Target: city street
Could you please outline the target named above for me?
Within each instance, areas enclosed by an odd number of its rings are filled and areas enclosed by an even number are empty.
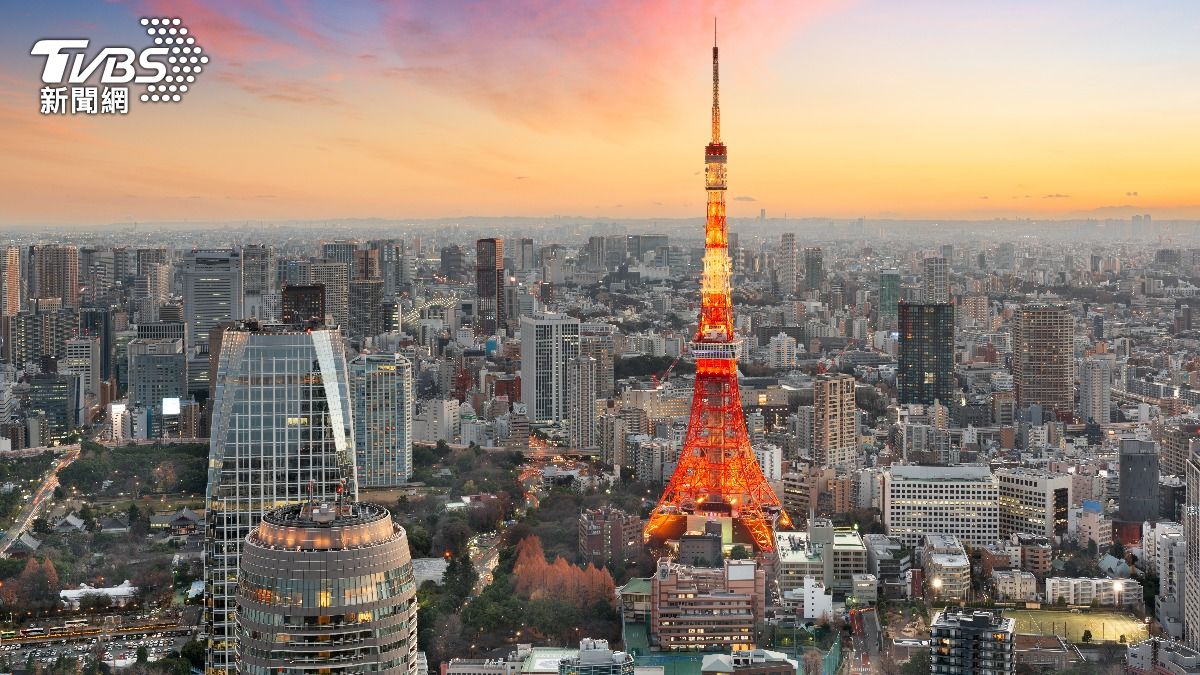
[[[66,452],[56,459],[47,473],[44,481],[18,515],[15,520],[13,525],[6,533],[0,543],[0,557],[7,557],[7,552],[14,540],[29,529],[36,518],[59,484],[57,476],[59,471],[72,463],[79,457],[80,449],[79,445],[68,446]]]

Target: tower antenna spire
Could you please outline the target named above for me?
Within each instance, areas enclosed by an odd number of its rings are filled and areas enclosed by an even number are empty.
[[[712,116],[712,143],[720,143],[720,119],[719,96],[719,72],[718,57],[717,34],[717,20],[714,16],[714,34],[713,57],[713,93]]]

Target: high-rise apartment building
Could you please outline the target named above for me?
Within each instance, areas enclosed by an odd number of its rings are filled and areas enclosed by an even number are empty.
[[[1068,526],[1068,514],[1071,503],[1072,476],[1065,474],[1055,474],[1042,470],[1023,468],[1000,468],[995,471],[998,487],[999,521],[999,536],[1006,538],[1019,533],[1037,535],[1050,538],[1066,535]]]
[[[1093,422],[1099,424],[1108,424],[1111,420],[1111,394],[1113,361],[1105,358],[1088,358],[1083,361],[1080,373],[1079,402],[1079,418],[1085,422]]]
[[[797,364],[797,340],[783,332],[771,338],[768,344],[768,365],[775,369],[794,368]]]
[[[331,501],[340,493],[352,500],[358,499],[354,475],[354,433],[343,339],[336,329],[316,329],[308,331],[239,327],[224,331],[219,356],[211,422],[205,565],[205,620],[210,638],[206,660],[208,673],[233,673],[236,627],[234,614],[239,559],[246,536],[269,509],[310,499]]]
[[[923,303],[928,304],[943,304],[950,302],[948,263],[945,257],[925,257],[923,263]]]
[[[21,256],[19,247],[10,245],[0,247],[0,316],[11,317],[18,313],[21,308],[22,294]]]
[[[477,303],[477,334],[484,336],[489,336],[506,329],[507,321],[504,304],[504,262],[503,241],[495,238],[486,238],[476,241],[476,271],[475,275]]]
[[[386,675],[418,675],[416,584],[405,529],[394,523],[388,510],[378,505],[304,502],[267,512],[246,539],[237,575],[237,672],[255,675],[318,673],[378,673]]]
[[[995,542],[999,536],[998,483],[988,466],[965,465],[957,466],[927,466],[897,465],[890,468],[883,476],[882,503],[882,516],[889,535],[914,548],[920,545],[926,533],[948,534],[973,547],[979,547]]]
[[[945,609],[935,617],[930,627],[931,674],[936,675],[1012,675],[1016,672],[1015,649],[1015,621],[1010,618],[1003,618],[1001,610],[982,610],[951,607]]]
[[[585,323],[580,324],[580,355],[592,357],[597,360],[597,398],[606,398],[615,395],[615,374],[616,342],[617,328],[611,324],[603,323]]]
[[[776,267],[779,290],[785,297],[796,293],[799,276],[798,269],[798,251],[794,233],[782,233]]]
[[[1074,325],[1070,310],[1065,307],[1040,304],[1027,304],[1018,309],[1013,319],[1013,379],[1018,408],[1038,404],[1048,412],[1072,411],[1074,406],[1074,366],[1073,347]]]
[[[355,431],[355,456],[358,484],[365,487],[392,487],[406,482],[412,477],[412,434],[414,403],[414,380],[411,362],[400,354],[363,354],[349,363],[350,383]]]
[[[1179,423],[1164,428],[1159,436],[1161,446],[1160,463],[1160,471],[1161,475],[1181,476],[1185,474],[1185,469],[1188,458],[1195,452],[1200,452],[1200,424],[1192,423]]]
[[[598,446],[597,420],[598,378],[598,362],[594,357],[582,355],[567,360],[567,389],[569,422],[568,426],[569,446],[576,448],[590,448]]]
[[[1183,633],[1185,644],[1194,649],[1200,649],[1200,454],[1194,446],[1185,459],[1185,467],[1186,502],[1183,509],[1184,538],[1186,542],[1183,620]]]
[[[899,392],[898,403],[931,405],[936,401],[949,405],[956,390],[954,368],[954,306],[949,304],[918,304],[900,303],[898,307],[898,321],[899,335],[897,381]]]
[[[889,330],[896,328],[898,317],[898,305],[900,298],[900,279],[899,270],[893,269],[881,269],[879,273],[878,304],[878,329]]]
[[[814,463],[825,468],[837,466],[857,466],[860,462],[857,428],[854,377],[846,374],[826,374],[818,377],[814,384],[814,418],[812,454]]]
[[[567,406],[567,365],[569,360],[578,356],[580,321],[568,315],[544,312],[521,318],[521,389],[522,401],[526,404],[530,420],[534,422],[560,422],[571,417]]]
[[[71,245],[51,245],[31,245],[29,252],[30,298],[60,298],[64,307],[78,307],[80,303],[79,271],[80,260],[78,247]]]
[[[823,253],[821,247],[806,247],[803,252],[804,257],[805,287],[809,290],[819,290],[825,279],[825,272],[823,262]]]
[[[349,337],[359,339],[378,335],[383,332],[383,316],[382,312],[384,283],[381,278],[356,278],[349,282],[349,320],[347,333]]]
[[[182,272],[184,292],[183,298],[187,337],[186,345],[189,349],[207,342],[210,331],[220,323],[238,321],[242,316],[242,278],[240,253],[231,249],[193,250],[185,255]]]
[[[357,242],[349,240],[336,240],[322,243],[321,259],[331,263],[339,263],[343,265],[342,269],[347,283],[356,276],[355,271]]]
[[[324,306],[326,314],[332,319],[334,326],[339,326],[344,330],[348,330],[350,317],[348,263],[329,261],[315,261],[307,264],[305,283],[309,285],[321,285],[324,289]]]
[[[272,305],[272,297],[277,291],[277,261],[273,247],[259,244],[249,244],[241,249],[241,260],[243,303],[243,318],[256,318],[262,320],[271,320],[279,318],[268,315],[268,311]]]

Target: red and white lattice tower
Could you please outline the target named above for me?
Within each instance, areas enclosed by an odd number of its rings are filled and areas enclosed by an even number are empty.
[[[688,517],[731,517],[738,537],[747,538],[758,551],[773,551],[775,523],[788,521],[777,496],[770,487],[754,455],[745,425],[738,384],[737,357],[741,342],[734,333],[730,280],[731,264],[729,253],[725,202],[727,153],[720,137],[718,54],[714,32],[713,65],[712,139],[705,149],[707,206],[699,329],[689,348],[696,362],[695,388],[687,434],[677,467],[651,516],[643,536],[651,544],[679,537],[686,529]]]

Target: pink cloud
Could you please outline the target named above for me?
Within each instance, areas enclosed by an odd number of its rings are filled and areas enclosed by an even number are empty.
[[[401,63],[392,75],[405,75],[424,85],[456,95],[492,110],[496,115],[536,128],[569,125],[621,124],[665,115],[682,69],[705,70],[712,17],[720,15],[723,45],[751,53],[751,62],[766,57],[818,15],[836,5],[829,2],[773,2],[766,0],[644,3],[627,0],[558,3],[518,0],[503,3],[483,2],[449,3],[432,12],[429,4],[401,4],[391,7],[382,24],[391,46]]]

